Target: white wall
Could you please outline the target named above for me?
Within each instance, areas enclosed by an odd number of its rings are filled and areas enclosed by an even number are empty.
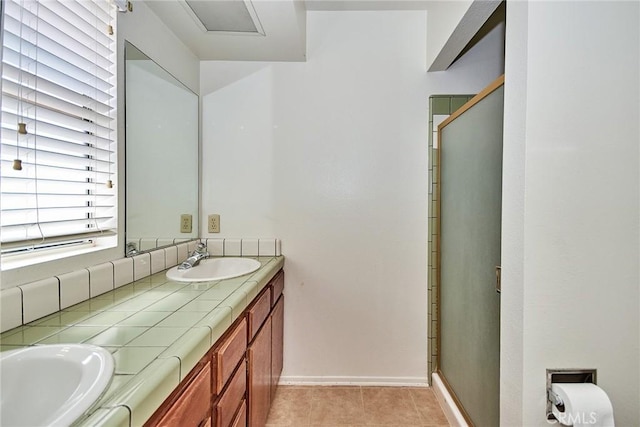
[[[441,0],[429,2],[428,11],[427,44],[427,67],[430,67],[454,31],[473,2],[473,0],[464,0],[450,1]]]
[[[221,213],[222,234],[208,237],[281,237],[286,261],[285,380],[308,382],[426,382],[426,284],[428,95],[436,93],[476,93],[501,73],[501,36],[494,34],[471,51],[454,69],[457,80],[437,72],[426,76],[426,15],[424,11],[308,12],[307,63],[202,62],[201,85],[203,104],[203,218],[210,213]]]
[[[466,1],[460,1],[443,3],[437,1],[430,5],[428,25],[428,71],[446,71],[464,51],[469,44],[501,4],[504,0],[478,0],[470,3]],[[466,8],[461,20],[458,15]],[[430,56],[434,53],[438,55],[433,60]],[[439,45],[445,39],[444,46]]]
[[[523,311],[524,291],[523,283],[524,271],[524,192],[526,115],[523,110],[527,99],[527,10],[528,6],[526,2],[511,2],[507,8],[509,24],[506,29],[505,64],[505,112],[503,146],[503,196],[502,219],[501,292],[501,331],[500,390],[502,398],[500,404],[500,419],[503,426],[514,426],[522,424],[523,394]]]
[[[119,48],[123,49],[125,39],[130,42],[194,92],[199,93],[199,60],[195,55],[154,13],[145,2],[135,2],[133,12],[118,15],[118,30]]]
[[[428,91],[427,96],[442,94],[476,94],[504,73],[505,62],[504,57],[505,23],[500,23],[488,33],[445,71],[431,72],[426,73]]]
[[[426,12],[314,12],[308,14],[308,62],[300,63],[233,64],[204,61],[201,68],[203,96],[203,213],[221,213],[222,236],[275,237],[282,239],[286,263],[285,379],[297,381],[426,383],[426,239],[427,103],[425,80]],[[239,80],[213,92],[218,71],[225,75],[236,64]]]
[[[508,26],[506,60],[505,115],[505,163],[503,283],[502,293],[503,357],[501,412],[503,425],[545,426],[545,368],[598,368],[598,384],[611,396],[617,425],[636,426],[640,417],[640,376],[639,211],[640,71],[639,27],[640,5],[636,2],[531,2],[506,9]]]

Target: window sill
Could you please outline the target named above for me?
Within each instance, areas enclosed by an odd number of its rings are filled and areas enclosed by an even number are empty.
[[[116,247],[117,245],[117,236],[110,236],[108,237],[98,238],[95,242],[82,244],[71,247],[66,247],[50,249],[24,253],[2,255],[0,263],[1,267],[1,271],[7,271],[39,264],[92,253]]]

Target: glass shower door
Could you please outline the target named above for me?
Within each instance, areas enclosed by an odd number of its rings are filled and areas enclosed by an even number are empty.
[[[440,227],[439,350],[438,371],[468,418],[477,426],[499,426],[500,299],[496,287],[496,269],[500,264],[502,178],[503,80],[498,80],[439,126],[440,180]]]

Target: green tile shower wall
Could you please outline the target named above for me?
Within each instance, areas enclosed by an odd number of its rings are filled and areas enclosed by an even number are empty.
[[[428,344],[428,381],[431,382],[431,375],[437,368],[436,364],[438,351],[437,345],[438,339],[437,309],[438,293],[438,266],[437,262],[438,228],[438,203],[437,196],[438,174],[438,150],[433,141],[437,136],[437,129],[434,125],[434,116],[450,115],[471,99],[475,95],[434,95],[429,98],[429,166],[428,177],[429,181],[428,192],[428,286]]]

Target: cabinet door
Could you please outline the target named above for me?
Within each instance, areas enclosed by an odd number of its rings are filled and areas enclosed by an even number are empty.
[[[272,359],[271,372],[271,400],[275,399],[275,392],[283,367],[283,343],[284,321],[284,295],[282,295],[274,307],[271,315],[272,323],[272,342],[271,355]]]
[[[195,427],[205,424],[206,419],[210,419],[211,374],[210,366],[208,363],[186,389],[162,419],[158,422],[158,426],[176,427],[191,426]]]
[[[271,399],[270,395],[271,391],[271,335],[272,329],[271,316],[265,322],[263,327],[257,334],[253,343],[249,346],[248,353],[249,371],[248,386],[249,408],[249,427],[263,427],[266,423],[270,407]]]

